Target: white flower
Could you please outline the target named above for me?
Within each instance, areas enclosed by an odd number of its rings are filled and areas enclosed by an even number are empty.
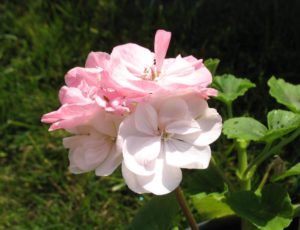
[[[123,152],[122,172],[126,182],[130,189],[138,193],[144,193],[148,192],[160,195],[168,193],[175,189],[179,184],[182,178],[182,173],[180,168],[195,169],[204,169],[208,167],[211,156],[211,151],[209,145],[217,139],[221,133],[222,123],[221,118],[215,109],[208,108],[207,102],[191,93],[186,95],[167,97],[162,97],[139,103],[136,108],[135,112],[129,115],[120,125],[118,137],[118,144]]]
[[[64,146],[70,149],[69,154],[70,165],[69,168],[72,173],[82,173],[94,170],[97,176],[105,176],[109,175],[121,164],[122,158],[122,154],[116,147],[116,138],[118,127],[121,121],[121,116],[111,115],[103,111],[96,115],[87,125],[77,127],[74,129],[69,131],[76,135],[69,137],[63,139]]]

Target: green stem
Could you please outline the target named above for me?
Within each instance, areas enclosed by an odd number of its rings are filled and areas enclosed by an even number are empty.
[[[291,142],[295,139],[300,135],[300,129],[297,129],[296,131],[292,133],[293,134],[288,137],[283,139],[276,145],[269,150],[267,147],[269,144],[266,147],[260,155],[253,160],[246,170],[244,175],[248,175],[247,174],[253,167],[257,168],[262,162],[273,155],[278,154],[279,150],[283,148],[283,147]]]
[[[248,166],[247,147],[248,143],[243,141],[239,141],[237,142],[238,158],[238,174],[240,181],[240,185],[242,190],[250,190],[251,188],[251,178],[244,176],[244,174]]]
[[[272,161],[268,166],[264,175],[263,176],[263,177],[258,187],[255,192],[256,193],[260,193],[265,184],[266,183],[269,176],[270,172],[272,169],[274,165],[274,161]]]
[[[179,204],[192,230],[197,230],[199,229],[193,215],[188,206],[187,202],[185,198],[182,190],[180,186],[178,186],[175,190],[176,197]]]
[[[256,162],[260,160],[260,157],[261,159],[263,155],[264,156],[269,150],[272,144],[272,142],[268,142],[265,146],[262,152],[251,162],[247,168],[244,173],[244,176],[248,176],[248,175],[250,172],[251,169],[252,173],[253,174],[256,168],[257,167],[253,167],[256,166]]]
[[[232,118],[233,117],[232,102],[228,102],[230,103],[226,103],[227,109],[228,118]]]

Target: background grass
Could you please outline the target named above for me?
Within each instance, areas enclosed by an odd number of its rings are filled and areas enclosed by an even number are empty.
[[[112,176],[99,178],[92,173],[73,176],[68,171],[67,150],[63,149],[61,140],[66,134],[61,131],[47,133],[48,126],[40,123],[40,116],[59,107],[57,96],[58,89],[64,84],[64,74],[73,66],[82,66],[88,53],[92,50],[110,51],[116,45],[129,42],[134,42],[152,49],[154,33],[159,27],[172,31],[173,35],[168,55],[187,54],[205,58],[216,57],[221,59],[219,73],[233,73],[239,76],[247,77],[257,84],[258,90],[247,95],[236,107],[236,114],[250,113],[262,119],[268,110],[280,107],[267,94],[266,80],[273,74],[293,83],[299,83],[300,64],[300,2],[296,0],[287,2],[283,0],[249,1],[202,0],[194,1],[123,0],[57,1],[30,0],[26,1],[2,0],[0,4],[0,185],[0,229],[121,229],[128,224],[136,211],[149,197],[139,196],[130,192],[124,184],[119,171]],[[286,157],[291,163],[299,161],[299,155],[291,154]],[[291,187],[295,200],[299,199],[297,192],[298,186]],[[293,151],[300,148],[295,144]]]

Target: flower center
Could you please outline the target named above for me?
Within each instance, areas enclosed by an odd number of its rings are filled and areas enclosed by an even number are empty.
[[[153,64],[151,67],[145,67],[143,73],[144,74],[140,77],[146,80],[150,80],[153,81],[158,79],[156,78],[160,75],[160,71],[158,71],[156,67],[156,63],[155,58]]]
[[[164,141],[168,141],[173,135],[173,134],[165,132],[164,130],[161,135],[161,140]]]

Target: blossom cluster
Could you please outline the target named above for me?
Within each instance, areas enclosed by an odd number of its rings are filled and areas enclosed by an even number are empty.
[[[82,173],[94,170],[97,176],[108,176],[121,164],[122,174],[129,188],[138,193],[152,193],[160,195],[173,191],[180,183],[182,179],[181,168],[190,169],[204,169],[208,167],[211,156],[210,144],[218,138],[221,132],[222,120],[216,110],[208,107],[207,100],[210,96],[215,96],[217,91],[208,87],[212,80],[211,74],[201,60],[191,56],[183,57],[179,55],[174,58],[165,58],[171,37],[171,33],[163,30],[158,30],[155,35],[154,52],[136,44],[130,43],[114,47],[111,54],[100,52],[91,52],[88,56],[84,67],[76,67],[67,72],[65,79],[66,85],[61,88],[59,94],[61,106],[58,110],[45,114],[42,118],[42,122],[51,124],[50,131],[62,128],[73,135],[63,139],[64,147],[69,149],[70,172],[75,173]]]

